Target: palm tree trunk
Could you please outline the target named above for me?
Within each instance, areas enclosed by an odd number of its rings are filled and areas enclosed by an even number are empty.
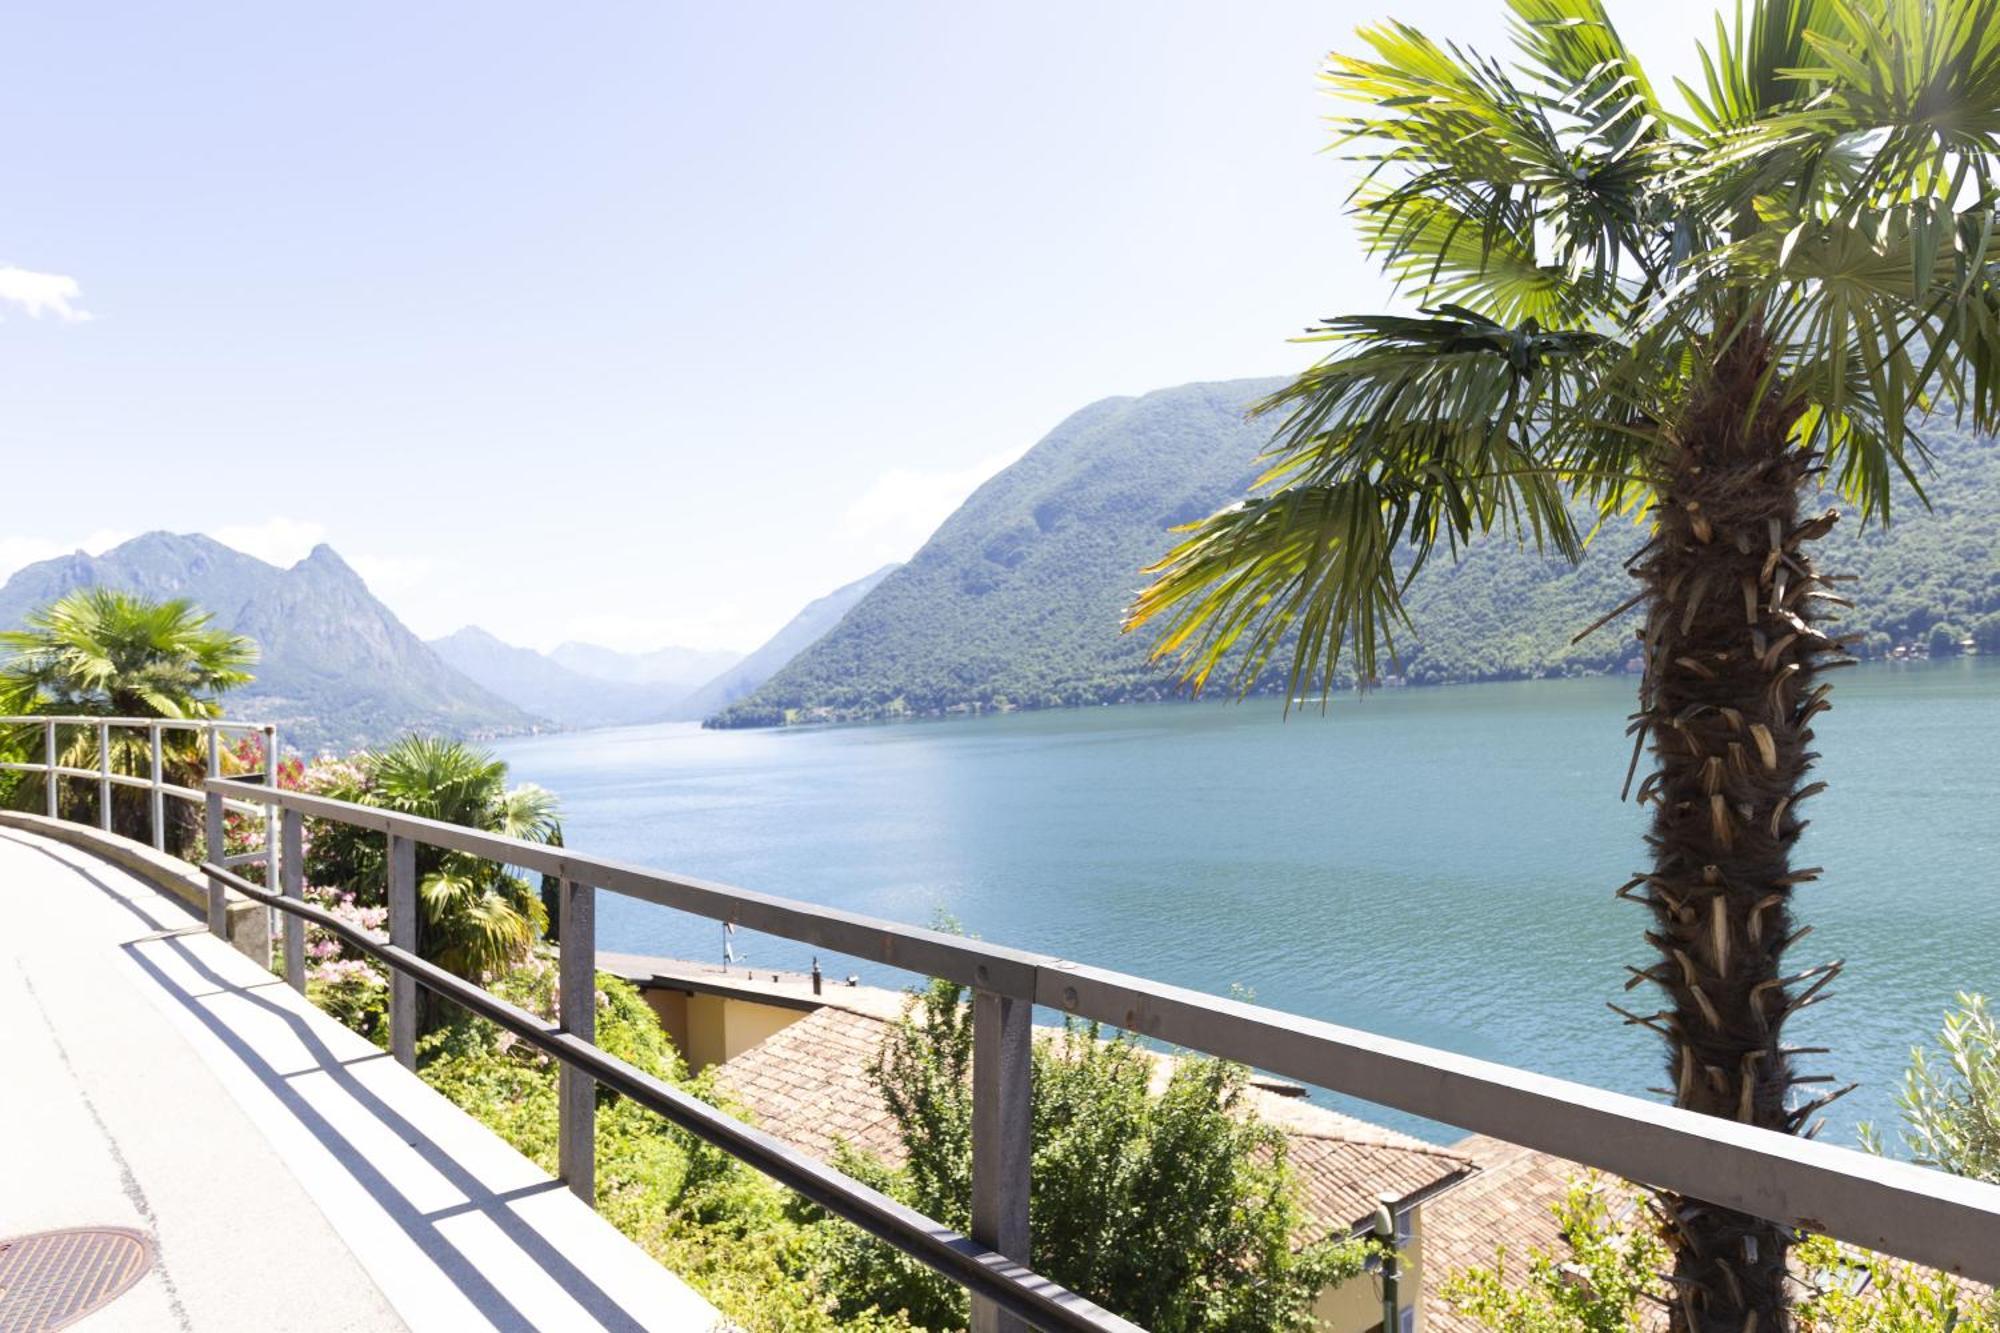
[[[1792,847],[1805,825],[1798,806],[1824,784],[1809,784],[1813,718],[1828,706],[1818,675],[1839,645],[1815,626],[1815,607],[1831,592],[1807,551],[1835,522],[1832,512],[1801,520],[1801,498],[1818,474],[1815,458],[1787,442],[1795,414],[1770,410],[1751,417],[1765,360],[1754,339],[1742,337],[1717,365],[1714,383],[1689,414],[1686,435],[1667,446],[1655,538],[1635,570],[1650,594],[1643,641],[1647,667],[1634,729],[1650,740],[1657,767],[1641,784],[1639,800],[1652,802],[1652,870],[1620,890],[1650,907],[1655,926],[1646,935],[1661,957],[1631,980],[1659,985],[1669,1007],[1627,1019],[1659,1030],[1666,1038],[1674,1101],[1682,1107],[1788,1133],[1806,1132],[1816,1104],[1792,1105],[1796,1075],[1780,1031],[1792,1012],[1821,998],[1838,964],[1786,976],[1783,955],[1799,936],[1791,915],[1792,890],[1818,873],[1792,867]],[[1667,1194],[1658,1203],[1675,1256],[1673,1328],[1734,1333],[1786,1327],[1788,1231],[1763,1220]]]

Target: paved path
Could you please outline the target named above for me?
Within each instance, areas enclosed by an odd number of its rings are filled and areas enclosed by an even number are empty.
[[[714,1310],[528,1161],[357,1035],[332,1021],[242,955],[207,935],[183,905],[84,851],[0,827],[0,1239],[61,1226],[132,1226],[154,1237],[160,1259],[142,1283],[79,1326],[86,1333],[120,1330],[519,1330],[704,1330],[719,1326]]]

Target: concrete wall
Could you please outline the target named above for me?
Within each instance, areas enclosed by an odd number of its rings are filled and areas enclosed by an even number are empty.
[[[192,866],[147,844],[95,827],[24,812],[0,811],[0,828],[17,828],[83,849],[130,872],[169,893],[205,922],[208,898],[207,879]],[[268,968],[272,964],[270,910],[233,892],[227,897],[226,918],[229,941],[241,952]]]
[[[1365,1274],[1348,1282],[1323,1291],[1314,1307],[1314,1316],[1328,1333],[1366,1333],[1380,1328],[1382,1321],[1381,1289],[1378,1276]],[[1399,1306],[1404,1309],[1416,1308],[1415,1327],[1418,1333],[1424,1333],[1425,1325],[1422,1296],[1423,1209],[1419,1206],[1411,1211],[1409,1244],[1403,1249],[1399,1286]]]
[[[761,1003],[745,999],[653,986],[641,991],[665,1031],[693,1073],[732,1058],[807,1015],[809,1010]]]

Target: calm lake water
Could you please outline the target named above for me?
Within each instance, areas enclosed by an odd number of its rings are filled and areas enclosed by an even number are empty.
[[[1622,963],[1646,964],[1642,910],[1611,895],[1641,863],[1640,812],[1619,802],[1633,682],[1601,679],[1388,691],[1283,718],[1276,702],[1137,706],[819,730],[711,732],[674,724],[518,740],[497,747],[516,773],[560,793],[571,846],[750,888],[920,924],[946,912],[979,937],[1225,994],[1234,985],[1279,1008],[1639,1094],[1660,1079],[1658,1046],[1603,1007],[1622,994]],[[1856,1120],[1894,1121],[1893,1093],[1912,1044],[1929,1039],[1957,989],[2000,995],[2000,659],[1868,666],[1844,673],[1817,730],[1829,791],[1814,801],[1800,864],[1824,864],[1825,879],[1800,891],[1799,913],[1816,931],[1793,950],[1799,964],[1848,959],[1833,1000],[1805,1011],[1786,1031],[1798,1042],[1835,1048],[1827,1069],[1864,1086],[1836,1108],[1828,1138],[1850,1142]],[[681,957],[719,958],[720,926],[608,894],[598,909],[603,947]],[[734,944],[752,966],[803,968],[805,948],[754,934]],[[892,986],[904,977],[830,957],[823,968]],[[1357,1112],[1443,1138],[1451,1132],[1360,1105]]]

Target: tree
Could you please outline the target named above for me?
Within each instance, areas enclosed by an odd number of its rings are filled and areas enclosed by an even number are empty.
[[[247,669],[257,661],[257,649],[250,639],[211,627],[213,618],[183,598],[156,602],[128,592],[92,587],[77,590],[29,614],[23,629],[0,633],[0,714],[40,714],[211,720],[222,715],[219,695],[253,678]],[[173,781],[188,786],[201,769],[200,749],[189,733],[167,731],[162,738],[163,756]],[[129,729],[111,730],[113,770],[143,776],[150,767],[149,742]],[[96,768],[99,762],[96,736],[74,728],[58,757],[63,766]],[[131,836],[145,836],[148,805],[142,798],[114,803],[115,828]],[[22,740],[17,749],[40,743]]]
[[[2000,290],[1996,290],[1994,171],[2000,146],[2000,0],[1749,0],[1702,53],[1706,78],[1670,106],[1622,42],[1598,0],[1511,0],[1515,61],[1488,60],[1393,22],[1361,33],[1373,54],[1330,58],[1331,89],[1361,104],[1337,140],[1368,168],[1350,209],[1372,252],[1421,313],[1335,316],[1312,331],[1330,354],[1263,405],[1281,421],[1261,481],[1246,499],[1196,524],[1155,567],[1126,624],[1160,624],[1159,654],[1176,657],[1197,689],[1223,663],[1245,684],[1282,652],[1293,694],[1331,688],[1344,655],[1364,682],[1393,657],[1410,578],[1484,531],[1580,559],[1597,518],[1645,521],[1652,539],[1631,561],[1638,592],[1600,623],[1636,607],[1645,667],[1630,731],[1654,758],[1636,796],[1652,806],[1649,867],[1619,891],[1650,910],[1653,957],[1632,979],[1664,990],[1665,1007],[1626,1018],[1662,1036],[1676,1104],[1781,1132],[1809,1132],[1828,1095],[1800,1105],[1785,1019],[1820,998],[1838,963],[1787,973],[1792,889],[1820,874],[1791,860],[1809,797],[1814,718],[1830,705],[1825,670],[1849,661],[1825,621],[1842,600],[1810,552],[1839,516],[1801,510],[1824,475],[1869,519],[1888,521],[1892,478],[1921,483],[1924,414],[1945,404],[1980,431],[2000,423]],[[1783,1322],[1788,1232],[1772,1223],[1690,1199],[1673,1199],[1677,1327],[1734,1332]]]
[[[2000,1184],[2000,1029],[1982,995],[1961,993],[1956,1011],[1946,1013],[1937,1054],[1924,1047],[1915,1048],[1898,1097],[1903,1145],[1915,1161],[1955,1174]],[[1883,1146],[1872,1128],[1864,1127],[1864,1143],[1878,1152]]]
[[[347,763],[317,766],[307,774],[309,788],[322,795],[546,845],[560,842],[558,802],[550,792],[532,784],[507,786],[508,766],[489,753],[458,741],[411,735],[384,749],[366,752]],[[416,853],[420,954],[458,975],[479,981],[521,961],[546,927],[546,913],[535,886],[504,866],[451,849],[420,845]],[[366,904],[386,902],[387,869],[382,837],[333,821],[314,821],[306,871],[313,883],[350,889]]]
[[[1966,636],[1964,631],[1952,623],[1942,621],[1932,626],[1926,641],[1927,649],[1930,655],[1936,657],[1955,656],[1961,652],[1961,642]]]
[[[1324,1286],[1359,1274],[1370,1246],[1342,1235],[1300,1240],[1308,1228],[1280,1130],[1257,1121],[1241,1104],[1247,1070],[1212,1059],[1180,1057],[1161,1091],[1152,1091],[1156,1059],[1125,1034],[1106,1041],[1097,1026],[1068,1023],[1059,1034],[1038,1037],[1033,1057],[1031,1266],[1038,1272],[1160,1333],[1310,1329],[1312,1304]],[[840,1168],[963,1233],[970,1227],[972,1018],[959,986],[934,981],[891,1032],[874,1072],[906,1156],[896,1169],[850,1149],[840,1153]],[[870,1311],[905,1311],[918,1328],[963,1328],[968,1314],[963,1292],[921,1266],[845,1227],[828,1233],[830,1279],[842,1318]]]
[[[1571,1182],[1565,1198],[1553,1207],[1567,1256],[1533,1247],[1518,1280],[1508,1281],[1509,1256],[1502,1249],[1491,1268],[1476,1267],[1444,1275],[1440,1293],[1456,1312],[1497,1333],[1634,1333],[1658,1325],[1653,1313],[1676,1305],[1658,1271],[1662,1247],[1648,1203],[1632,1188],[1591,1176]],[[1936,1271],[1919,1268],[1816,1236],[1805,1237],[1793,1254],[1795,1283],[1802,1296],[1793,1314],[1800,1333],[2000,1333],[2000,1299]]]
[[[1508,1256],[1503,1248],[1491,1269],[1476,1268],[1445,1274],[1440,1291],[1455,1310],[1488,1328],[1511,1333],[1623,1333],[1643,1327],[1640,1312],[1644,1302],[1660,1300],[1658,1272],[1666,1255],[1655,1230],[1628,1220],[1644,1213],[1644,1203],[1628,1187],[1591,1175],[1570,1182],[1565,1198],[1554,1206],[1559,1233],[1570,1254],[1567,1259],[1537,1248],[1529,1251],[1524,1282],[1511,1286],[1506,1279]]]

